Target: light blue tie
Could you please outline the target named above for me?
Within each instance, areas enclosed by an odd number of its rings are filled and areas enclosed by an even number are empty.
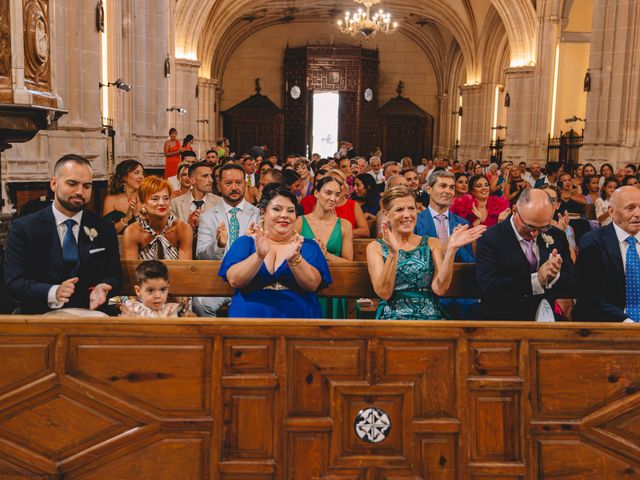
[[[67,229],[65,235],[63,239],[62,252],[62,257],[64,262],[71,265],[76,266],[78,262],[78,247],[77,242],[73,233],[73,226],[75,226],[77,222],[73,219],[69,219],[64,221]]]
[[[629,318],[636,322],[640,322],[640,258],[636,249],[637,239],[631,236],[626,239],[628,247],[626,254],[626,270],[625,274],[626,280],[626,312]]]
[[[235,207],[230,210],[229,227],[229,245],[233,244],[239,236],[239,232],[240,228],[239,223],[237,216],[237,212],[240,210],[236,207]]]

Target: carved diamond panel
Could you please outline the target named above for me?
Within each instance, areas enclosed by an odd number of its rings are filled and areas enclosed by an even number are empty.
[[[94,401],[87,397],[80,397],[75,393],[62,388],[57,388],[46,394],[20,403],[3,411],[0,418],[0,437],[58,461],[71,456],[103,441],[117,436],[126,431],[140,425],[136,421],[129,419],[124,415]]]

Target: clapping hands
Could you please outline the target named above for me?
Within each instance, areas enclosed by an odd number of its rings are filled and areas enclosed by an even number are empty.
[[[447,248],[460,248],[475,241],[483,235],[487,228],[485,225],[479,225],[471,228],[467,225],[458,225],[453,230],[447,242]]]
[[[382,227],[383,238],[388,248],[390,253],[397,254],[400,248],[399,240],[395,236],[391,231],[390,227],[389,222],[383,222]]]
[[[228,242],[229,236],[227,228],[225,223],[220,223],[217,228],[216,230],[216,234],[217,242],[219,248],[225,248]]]
[[[553,249],[550,256],[548,260],[540,266],[537,273],[540,283],[543,288],[546,288],[549,283],[556,277],[561,270],[562,266],[562,257],[558,253],[557,249]]]
[[[262,227],[258,226],[254,226],[254,240],[255,244],[256,252],[259,258],[264,259],[270,251],[271,247],[271,243],[268,238],[268,233],[264,231]]]

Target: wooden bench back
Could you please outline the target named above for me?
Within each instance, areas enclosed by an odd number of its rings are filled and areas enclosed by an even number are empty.
[[[217,275],[221,261],[201,261],[164,261],[169,269],[171,293],[175,295],[204,296],[216,297],[233,295],[233,289]],[[320,296],[327,297],[370,298],[376,298],[369,275],[366,262],[358,262],[330,264],[333,281],[331,285],[320,292]],[[478,298],[479,294],[473,264],[456,264],[451,286],[446,297]],[[122,260],[123,276],[123,294],[134,295],[135,270],[140,260]]]

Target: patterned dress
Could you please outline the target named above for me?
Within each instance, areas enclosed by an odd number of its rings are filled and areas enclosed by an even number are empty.
[[[152,235],[152,241],[143,248],[139,250],[138,258],[142,260],[160,260],[164,259],[171,260],[177,260],[179,255],[179,249],[170,242],[164,235],[174,222],[176,218],[171,214],[168,219],[167,224],[160,233],[155,232],[144,219],[140,218],[139,221],[140,225],[144,231]]]
[[[393,296],[388,300],[381,300],[376,315],[376,319],[421,320],[437,320],[449,318],[430,288],[435,268],[427,237],[423,237],[419,245],[414,249],[407,251],[399,250]],[[388,258],[389,248],[383,240],[377,239],[381,246],[384,260]]]

